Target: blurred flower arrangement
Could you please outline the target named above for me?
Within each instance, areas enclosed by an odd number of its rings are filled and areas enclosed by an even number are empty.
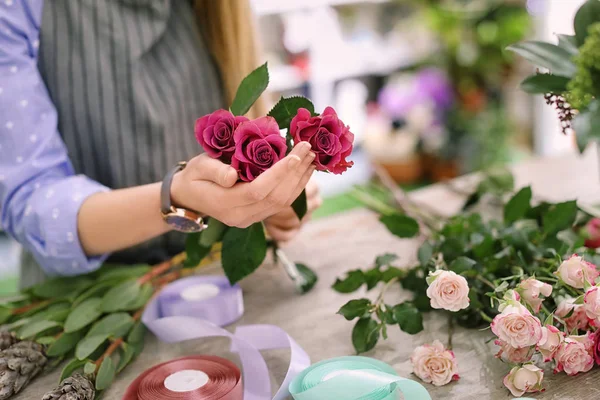
[[[416,8],[418,20],[424,20],[431,31],[436,34],[441,45],[440,50],[419,69],[411,73],[405,72],[390,78],[379,93],[378,104],[380,111],[392,122],[392,131],[404,137],[401,144],[425,156],[423,165],[432,179],[452,177],[462,171],[484,168],[508,160],[508,146],[513,132],[505,103],[504,85],[514,70],[515,56],[505,49],[510,44],[523,39],[529,31],[530,21],[524,2],[472,1],[465,5],[461,1],[461,7],[455,6],[453,1],[433,0],[420,1],[403,0]],[[386,145],[391,147],[402,139],[387,138]],[[445,171],[435,170],[440,164]]]

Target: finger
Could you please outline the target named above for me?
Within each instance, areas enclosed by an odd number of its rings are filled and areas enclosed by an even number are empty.
[[[269,233],[272,239],[280,244],[283,243],[287,242],[291,240],[299,233],[299,229],[285,230],[279,229],[274,227],[270,229],[269,228]]]
[[[290,181],[294,182],[294,177],[301,177],[308,167],[306,160],[308,157],[314,159],[314,153],[310,152],[310,144],[306,142],[302,142],[294,147],[290,154],[263,173],[251,183],[235,186],[231,195],[238,197],[240,206],[245,205],[253,204],[265,199],[270,193],[284,185]]]
[[[323,200],[320,195],[316,195],[307,199],[307,208],[308,212],[312,212],[319,208],[322,204]]]
[[[210,157],[206,154],[203,154],[193,159],[188,165],[188,169],[190,166],[192,170],[192,179],[199,180],[205,180],[210,181],[224,187],[231,187],[238,181],[238,174],[236,170],[229,165],[225,164],[218,160]]]
[[[309,199],[312,197],[320,195],[319,194],[320,190],[318,185],[315,181],[311,179],[308,183],[305,190],[306,190],[306,194]]]
[[[311,165],[300,180],[297,185],[288,202],[290,206],[297,198],[305,188],[316,168],[314,165]]]
[[[290,206],[280,212],[270,217],[265,221],[268,226],[272,226],[281,229],[288,229],[298,228],[301,224],[299,219],[294,211]]]

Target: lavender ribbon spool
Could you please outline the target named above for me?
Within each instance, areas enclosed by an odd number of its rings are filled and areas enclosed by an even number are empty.
[[[226,326],[236,321],[243,315],[244,309],[242,291],[238,284],[231,286],[226,278],[221,276],[195,276],[179,280],[167,286],[160,292],[159,297],[160,314],[164,317],[175,316],[188,316],[208,321],[219,326]]]
[[[289,396],[289,385],[298,374],[310,365],[310,359],[301,347],[281,328],[270,325],[250,325],[238,327],[234,334],[218,326],[239,319],[243,310],[240,287],[230,287],[224,277],[207,276],[186,278],[169,285],[155,298],[149,302],[142,316],[142,322],[162,341],[170,343],[206,337],[229,337],[231,341],[231,351],[238,353],[242,366],[244,386],[244,400],[283,400]],[[279,348],[290,349],[290,363],[284,381],[274,396],[271,396],[271,388],[268,368],[259,350]],[[218,293],[209,285],[218,287]]]

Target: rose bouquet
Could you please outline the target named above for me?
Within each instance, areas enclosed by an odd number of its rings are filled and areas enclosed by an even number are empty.
[[[352,300],[341,307],[339,313],[348,320],[356,320],[351,336],[354,347],[360,353],[372,349],[381,338],[386,339],[389,326],[395,326],[412,335],[423,330],[422,313],[433,310],[445,313],[448,319],[449,338],[447,348],[439,342],[418,347],[411,357],[414,373],[424,381],[440,386],[458,379],[457,361],[451,350],[454,323],[469,328],[490,327],[497,349],[492,354],[509,365],[504,383],[515,397],[541,390],[545,367],[572,375],[589,371],[600,359],[600,271],[597,267],[600,257],[596,252],[599,236],[597,229],[599,221],[580,209],[575,201],[552,203],[539,200],[534,202],[531,189],[527,187],[513,193],[511,175],[494,171],[484,176],[475,193],[469,196],[466,210],[448,218],[413,201],[390,184],[384,185],[391,189],[378,196],[369,195],[374,192],[357,189],[356,198],[381,215],[380,220],[391,233],[401,238],[412,238],[418,235],[426,239],[417,251],[418,264],[401,269],[395,264],[396,256],[389,254],[377,257],[373,267],[365,270],[352,270],[333,284],[334,291],[349,293],[365,286],[369,291],[383,284],[375,302],[367,297]],[[385,293],[397,284],[414,294],[412,299],[398,304],[386,304]],[[484,217],[473,210],[472,205],[487,206],[490,212],[501,206],[501,218]],[[378,169],[382,181],[387,182],[386,174]]]
[[[268,86],[268,70],[265,63],[243,80],[229,110],[219,110],[198,119],[195,126],[195,134],[198,142],[209,156],[230,165],[237,170],[239,179],[244,182],[251,182],[286,156],[295,144],[306,142],[310,144],[316,170],[340,175],[352,166],[353,162],[347,160],[352,151],[354,136],[347,126],[339,119],[334,109],[328,106],[321,115],[315,113],[313,104],[304,97],[281,98],[268,115],[252,120],[243,116]],[[224,271],[231,283],[235,283],[254,271],[263,262],[269,245],[261,222],[247,227],[237,225],[236,221],[219,221],[212,219],[209,224],[209,228],[203,232],[189,235],[187,243],[188,265],[197,265],[216,243],[222,242],[222,263]],[[296,281],[302,292],[313,286],[317,275],[301,264],[289,265],[287,258],[277,251],[276,244],[271,243],[286,265],[293,270],[290,274]],[[299,219],[303,218],[307,209],[305,191],[291,204]],[[285,136],[280,133],[285,130]]]

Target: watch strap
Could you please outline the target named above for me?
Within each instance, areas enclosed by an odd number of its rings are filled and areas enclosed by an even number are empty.
[[[164,215],[172,211],[171,196],[171,186],[174,175],[182,170],[186,167],[187,162],[180,162],[166,174],[162,182],[160,195],[161,199],[161,210]]]

